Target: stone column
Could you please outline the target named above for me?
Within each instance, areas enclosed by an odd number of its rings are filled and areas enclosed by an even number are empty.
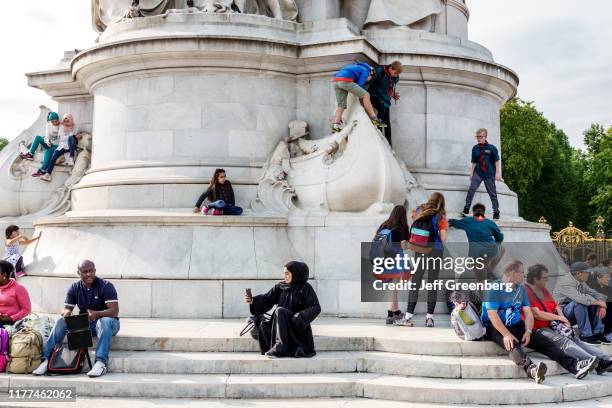
[[[298,18],[300,22],[316,21],[337,18],[340,16],[340,0],[297,0],[299,12],[299,16]]]

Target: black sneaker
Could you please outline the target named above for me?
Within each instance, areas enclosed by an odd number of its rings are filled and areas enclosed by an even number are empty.
[[[596,356],[591,358],[577,361],[576,368],[577,371],[575,375],[575,379],[582,379],[587,376],[589,372],[590,372],[597,367],[599,361]]]
[[[469,216],[469,210],[468,208],[464,208],[460,214],[463,217],[465,217]]]
[[[601,340],[600,342],[596,337],[597,336],[590,336],[588,337],[584,336],[580,336],[580,340],[590,344],[597,345],[601,344]]]
[[[612,367],[612,360],[600,360],[599,363],[596,368],[596,371],[598,375],[603,375],[606,371],[611,371]]]
[[[593,336],[596,340],[597,340],[602,344],[607,344],[605,345],[612,344],[612,341],[608,340],[608,338],[601,333],[599,333]]]
[[[494,212],[493,215],[493,219],[495,220],[499,220],[500,218],[500,212],[498,211],[496,212]]]
[[[537,384],[541,384],[545,379],[545,375],[547,371],[547,367],[545,363],[541,362],[535,364],[531,364],[528,369],[527,372],[528,377],[534,380]]]

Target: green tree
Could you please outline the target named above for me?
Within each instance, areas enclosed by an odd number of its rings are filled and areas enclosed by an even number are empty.
[[[554,230],[558,230],[566,226],[568,222],[578,216],[577,193],[580,182],[580,173],[574,161],[575,153],[569,142],[567,135],[544,117],[535,107],[532,102],[526,102],[519,99],[513,99],[504,105],[501,111],[501,128],[503,177],[510,188],[517,193],[519,201],[519,213],[527,220],[537,222],[541,216],[545,216]]]
[[[594,230],[594,219],[599,215],[603,216],[609,224],[612,220],[612,126],[606,130],[601,124],[593,124],[588,130],[584,132],[584,142],[586,146],[586,151],[582,157],[583,162],[582,166],[584,187],[586,194],[582,197],[586,202],[580,203],[590,210],[588,216],[590,229]]]
[[[4,138],[0,138],[0,151],[9,144],[9,142],[8,140]]]

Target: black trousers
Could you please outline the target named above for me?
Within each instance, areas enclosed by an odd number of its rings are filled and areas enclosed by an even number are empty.
[[[390,108],[385,106],[385,104],[378,98],[372,96],[371,101],[372,105],[377,112],[378,118],[388,126],[385,128],[381,129],[383,135],[387,140],[390,146],[392,146],[391,129]]]
[[[605,318],[603,319],[602,319],[604,326],[604,334],[606,335],[612,332],[612,302],[608,301],[607,304],[607,309],[608,313],[607,313]],[[610,300],[612,299],[607,299]]]
[[[532,349],[545,355],[558,363],[569,372],[575,374],[577,360],[563,351],[554,341],[535,330],[531,336],[531,340],[527,347]],[[508,331],[518,340],[514,342],[512,350],[508,353],[513,362],[525,370],[534,362],[527,356],[520,343],[525,331],[525,326],[523,320],[515,325],[507,326]],[[502,335],[492,325],[487,327],[486,338],[494,342],[505,349]]]
[[[422,267],[416,270],[412,276],[411,281],[415,283],[416,289],[409,291],[408,298],[407,312],[413,314],[418,300],[419,290],[426,270],[427,272],[427,282],[431,283],[438,279],[440,268],[438,267],[443,255],[442,251],[436,250],[432,250],[432,252],[423,256],[423,264],[433,266],[430,268]],[[437,290],[427,290],[427,313],[432,314],[434,313],[437,300]]]

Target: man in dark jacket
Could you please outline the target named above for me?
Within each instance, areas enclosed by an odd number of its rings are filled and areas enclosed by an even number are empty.
[[[399,80],[399,76],[403,71],[403,67],[402,63],[398,61],[394,61],[393,63],[387,66],[381,66],[375,69],[371,82],[369,83],[368,90],[371,96],[371,101],[372,105],[376,110],[380,119],[388,127],[381,129],[390,146],[392,142],[391,133],[391,127],[390,114],[391,100],[400,100],[400,94],[396,90],[396,85]]]
[[[303,262],[293,261],[286,264],[284,270],[284,280],[275,285],[271,290],[264,294],[251,297],[245,294],[245,302],[250,305],[250,312],[255,316],[261,316],[271,309],[275,304],[277,306],[270,321],[262,321],[257,330],[261,353],[271,357],[311,357],[316,355],[312,333],[311,324],[321,311],[317,296],[311,285],[307,282],[309,274],[308,266]]]

